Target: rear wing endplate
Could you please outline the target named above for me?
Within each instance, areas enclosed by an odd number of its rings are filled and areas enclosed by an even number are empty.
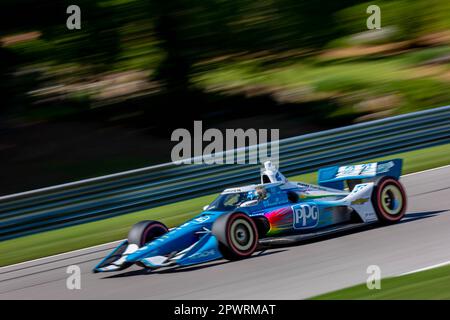
[[[383,161],[354,165],[336,166],[320,169],[318,173],[318,185],[342,190],[344,187],[344,181],[349,180],[360,180],[373,178],[377,176],[389,176],[398,179],[400,178],[402,166],[402,159],[394,159]]]

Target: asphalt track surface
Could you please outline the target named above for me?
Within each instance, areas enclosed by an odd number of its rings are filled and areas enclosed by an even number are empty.
[[[258,253],[248,259],[236,262],[217,261],[202,265],[172,270],[164,270],[148,273],[136,266],[118,273],[92,274],[91,269],[116,243],[108,244],[11,266],[0,268],[0,299],[301,299],[364,282],[368,278],[367,269],[369,265],[379,265],[382,277],[397,275],[450,260],[450,166],[406,176],[402,178],[409,197],[408,214],[401,223],[386,227],[375,227],[316,240],[293,246],[272,249]],[[75,264],[81,268],[81,290],[67,290],[67,266]]]

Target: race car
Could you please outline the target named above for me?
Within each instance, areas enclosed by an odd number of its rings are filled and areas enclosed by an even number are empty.
[[[402,159],[383,161],[356,165],[336,166],[320,169],[318,173],[318,185],[290,181],[269,161],[265,162],[261,172],[261,182],[257,184],[234,188],[226,189],[210,204],[204,207],[202,212],[192,219],[177,227],[170,229],[161,222],[149,220],[137,223],[130,230],[127,239],[122,242],[110,254],[94,267],[94,272],[105,272],[122,270],[134,264],[149,269],[178,266],[188,266],[223,258],[230,260],[236,260],[249,257],[259,248],[273,245],[294,243],[301,240],[374,223],[391,224],[400,221],[405,215],[407,200],[404,188],[399,181],[402,165]]]

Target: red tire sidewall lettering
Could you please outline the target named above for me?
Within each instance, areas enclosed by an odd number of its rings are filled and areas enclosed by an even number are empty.
[[[257,246],[258,240],[258,236],[256,226],[253,220],[246,215],[247,214],[239,213],[235,213],[237,214],[233,214],[227,222],[227,229],[226,233],[227,241],[229,245],[237,255],[244,257],[254,252]],[[253,244],[248,250],[244,251],[244,252],[236,248],[231,238],[231,226],[233,222],[240,218],[241,218],[250,223],[253,229],[252,231],[254,237]]]
[[[407,200],[405,192],[403,186],[397,180],[391,179],[385,179],[387,180],[383,180],[377,187],[377,191],[376,189],[377,195],[377,207],[379,212],[386,220],[393,221],[393,222],[402,219],[406,211],[407,204]],[[396,186],[399,190],[402,196],[403,203],[402,204],[402,208],[399,214],[393,216],[386,212],[385,211],[381,202],[382,201],[381,197],[384,187],[389,184],[392,184]]]
[[[164,225],[160,224],[153,224],[143,232],[141,240],[141,246],[145,245],[147,237],[150,231],[157,229],[165,230],[165,232],[168,232],[167,228]]]

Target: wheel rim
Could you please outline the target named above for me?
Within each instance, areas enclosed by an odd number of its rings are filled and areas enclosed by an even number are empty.
[[[246,251],[250,249],[253,245],[254,237],[253,230],[251,225],[248,221],[241,219],[237,219],[231,223],[230,229],[231,241],[234,247],[240,251]]]
[[[401,191],[397,186],[393,185],[387,185],[383,190],[381,196],[381,204],[385,212],[390,215],[397,215],[401,213],[403,205],[403,197]]]

